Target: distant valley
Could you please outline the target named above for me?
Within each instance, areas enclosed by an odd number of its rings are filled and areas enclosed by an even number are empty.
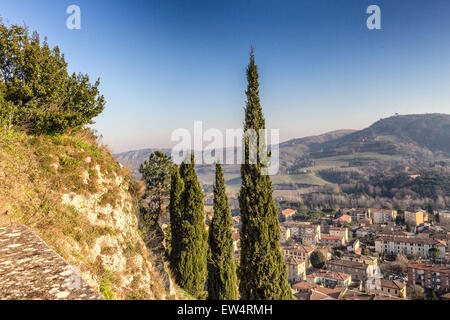
[[[341,194],[342,190],[328,190],[334,185],[346,187],[353,184],[368,183],[372,176],[382,173],[387,177],[399,175],[414,176],[426,173],[443,171],[444,177],[448,170],[450,161],[450,114],[423,114],[421,115],[400,115],[380,120],[364,130],[339,130],[320,135],[290,140],[280,144],[280,169],[278,175],[272,177],[276,199],[297,199],[306,194],[322,193],[325,187],[328,193]],[[136,177],[140,176],[138,170],[140,164],[147,159],[155,149],[145,149],[115,154],[116,160],[131,169]],[[240,173],[238,165],[225,165],[224,168],[229,194],[237,195],[240,185]],[[206,193],[212,187],[214,172],[213,166],[199,165],[197,169],[200,181],[204,186]],[[353,196],[359,197],[366,192],[362,190],[358,192],[350,191]],[[440,194],[443,198],[450,196],[445,190]],[[170,153],[170,149],[163,149],[162,152]]]

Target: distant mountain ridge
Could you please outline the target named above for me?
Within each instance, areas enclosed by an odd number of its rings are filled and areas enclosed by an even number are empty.
[[[399,115],[379,120],[364,130],[338,130],[319,135],[289,140],[280,144],[280,175],[289,175],[308,172],[318,167],[317,163],[324,167],[333,167],[328,163],[340,157],[351,161],[361,159],[365,161],[375,161],[405,159],[410,162],[427,161],[432,161],[450,158],[450,114],[415,114],[413,115]],[[113,155],[118,161],[132,169],[134,173],[138,174],[139,165],[149,157],[151,153],[157,149],[145,149],[117,154]],[[204,183],[209,183],[214,169],[210,166],[199,166],[199,178]],[[227,179],[235,181],[239,174],[239,166],[233,165],[224,168]],[[163,152],[170,154],[170,149],[158,149]]]
[[[319,158],[325,156],[333,156],[358,152],[376,152],[393,155],[437,156],[450,157],[450,115],[444,114],[422,114],[420,115],[400,115],[379,120],[369,127],[326,142],[311,149],[311,155],[315,158]]]

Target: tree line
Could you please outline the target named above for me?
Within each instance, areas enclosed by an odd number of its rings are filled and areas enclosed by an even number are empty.
[[[272,184],[269,176],[261,174],[264,164],[259,160],[255,163],[250,164],[249,143],[248,137],[244,142],[245,150],[245,160],[241,167],[242,184],[239,197],[241,220],[240,239],[241,243],[240,262],[236,261],[233,255],[232,220],[222,166],[217,163],[213,192],[214,196],[213,203],[214,215],[207,235],[205,228],[204,197],[195,169],[195,160],[193,154],[178,167],[163,153],[157,152],[151,155],[149,160],[141,165],[140,172],[147,184],[148,190],[152,190],[153,214],[149,214],[150,220],[155,221],[162,212],[160,199],[165,196],[168,201],[168,209],[170,220],[169,260],[176,283],[187,292],[197,298],[205,298],[213,300],[234,300],[239,298],[247,300],[268,300],[293,299],[292,294],[287,278],[287,270],[280,247],[280,232],[276,205],[273,196]],[[246,92],[247,98],[245,113],[244,130],[253,129],[257,132],[266,127],[259,98],[258,72],[252,49],[247,70],[248,87]],[[264,137],[258,135],[257,140],[258,146],[265,146]],[[162,188],[167,190],[168,196],[160,192]],[[165,188],[168,183],[170,187]]]

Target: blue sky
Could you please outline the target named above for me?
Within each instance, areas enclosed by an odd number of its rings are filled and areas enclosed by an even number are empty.
[[[380,0],[272,0],[161,0],[99,1],[53,0],[1,0],[0,15],[11,23],[25,24],[48,38],[50,45],[58,45],[65,54],[71,71],[87,73],[93,78],[101,77],[101,88],[107,102],[104,113],[96,119],[95,128],[104,136],[104,140],[115,152],[150,147],[171,147],[170,135],[177,127],[192,130],[194,120],[202,120],[205,128],[240,128],[244,117],[246,80],[245,73],[250,45],[254,45],[261,78],[261,98],[267,126],[280,129],[282,140],[346,128],[357,129],[366,127],[377,120],[394,114],[450,112],[450,1]],[[80,5],[82,15],[82,30],[67,30],[66,25],[66,8],[72,4]],[[380,5],[382,30],[366,29],[366,8],[372,4]]]

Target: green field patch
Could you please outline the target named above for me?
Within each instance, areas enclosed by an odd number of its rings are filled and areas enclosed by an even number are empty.
[[[327,181],[319,177],[312,173],[305,173],[307,174],[286,175],[278,176],[274,176],[272,177],[272,181],[274,185],[279,184],[287,184],[294,183],[299,184],[316,185],[320,185],[318,186],[329,184]]]

